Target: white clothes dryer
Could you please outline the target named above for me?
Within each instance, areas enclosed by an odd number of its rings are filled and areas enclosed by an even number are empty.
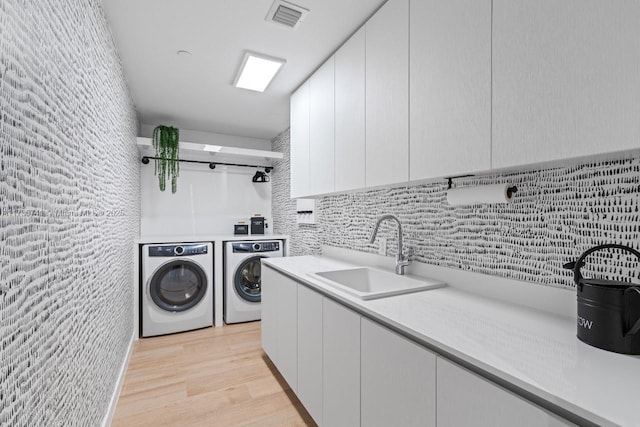
[[[262,241],[246,241],[226,242],[224,255],[225,259],[224,284],[224,319],[227,324],[252,321],[261,319],[261,259],[268,257],[280,257],[284,255],[282,240],[264,240]]]
[[[163,244],[143,245],[142,252],[141,323],[141,336],[146,337],[173,333],[213,326],[214,294],[213,285],[214,269],[213,246],[211,242],[201,243]]]

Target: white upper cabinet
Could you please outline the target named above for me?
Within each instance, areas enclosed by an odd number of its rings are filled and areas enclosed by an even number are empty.
[[[409,14],[409,0],[388,0],[291,98],[291,196],[295,198],[390,185],[610,153],[640,150],[640,43],[640,1],[608,0],[412,0]]]
[[[365,66],[366,98],[365,102],[366,108],[366,187],[406,182],[409,178],[409,58],[409,0],[388,0],[365,25],[366,39],[366,59]]]
[[[334,188],[334,57],[332,56],[309,78],[309,106],[310,128],[309,151],[309,185],[310,193],[314,195],[333,192]]]
[[[479,171],[485,171],[491,169],[491,0],[420,0],[411,2],[410,31],[410,179],[415,180],[458,175]]]
[[[493,167],[497,168],[640,148],[640,2],[616,0],[493,0]]]
[[[365,44],[364,26],[335,53],[335,191],[342,191],[356,189],[365,187]]]
[[[303,197],[309,195],[309,168],[310,164],[309,153],[309,139],[310,135],[309,122],[309,81],[307,81],[291,96],[290,101],[290,194],[292,198]]]

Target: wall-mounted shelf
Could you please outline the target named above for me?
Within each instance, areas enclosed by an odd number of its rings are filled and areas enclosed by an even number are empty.
[[[179,145],[179,153],[181,159],[207,162],[226,163],[246,163],[264,166],[270,166],[275,161],[283,158],[283,153],[261,150],[233,147],[187,142],[181,141]],[[152,139],[145,137],[137,137],[137,144],[140,152],[143,156],[152,157],[156,154],[152,144]]]

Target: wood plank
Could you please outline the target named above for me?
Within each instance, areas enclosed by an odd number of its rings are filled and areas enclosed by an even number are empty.
[[[112,426],[266,426],[316,426],[313,421],[262,350],[260,342],[260,322],[251,322],[246,324],[227,325],[222,328],[211,328],[159,337],[143,338],[136,342],[127,371]]]

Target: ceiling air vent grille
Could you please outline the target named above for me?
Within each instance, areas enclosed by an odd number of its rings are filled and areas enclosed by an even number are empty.
[[[279,5],[273,17],[273,21],[286,25],[290,27],[295,27],[299,20],[302,15],[300,11],[295,10],[282,5]]]
[[[273,4],[266,18],[267,21],[273,22],[295,29],[303,20],[305,16],[309,11],[309,10],[289,2],[282,0],[276,0]]]

